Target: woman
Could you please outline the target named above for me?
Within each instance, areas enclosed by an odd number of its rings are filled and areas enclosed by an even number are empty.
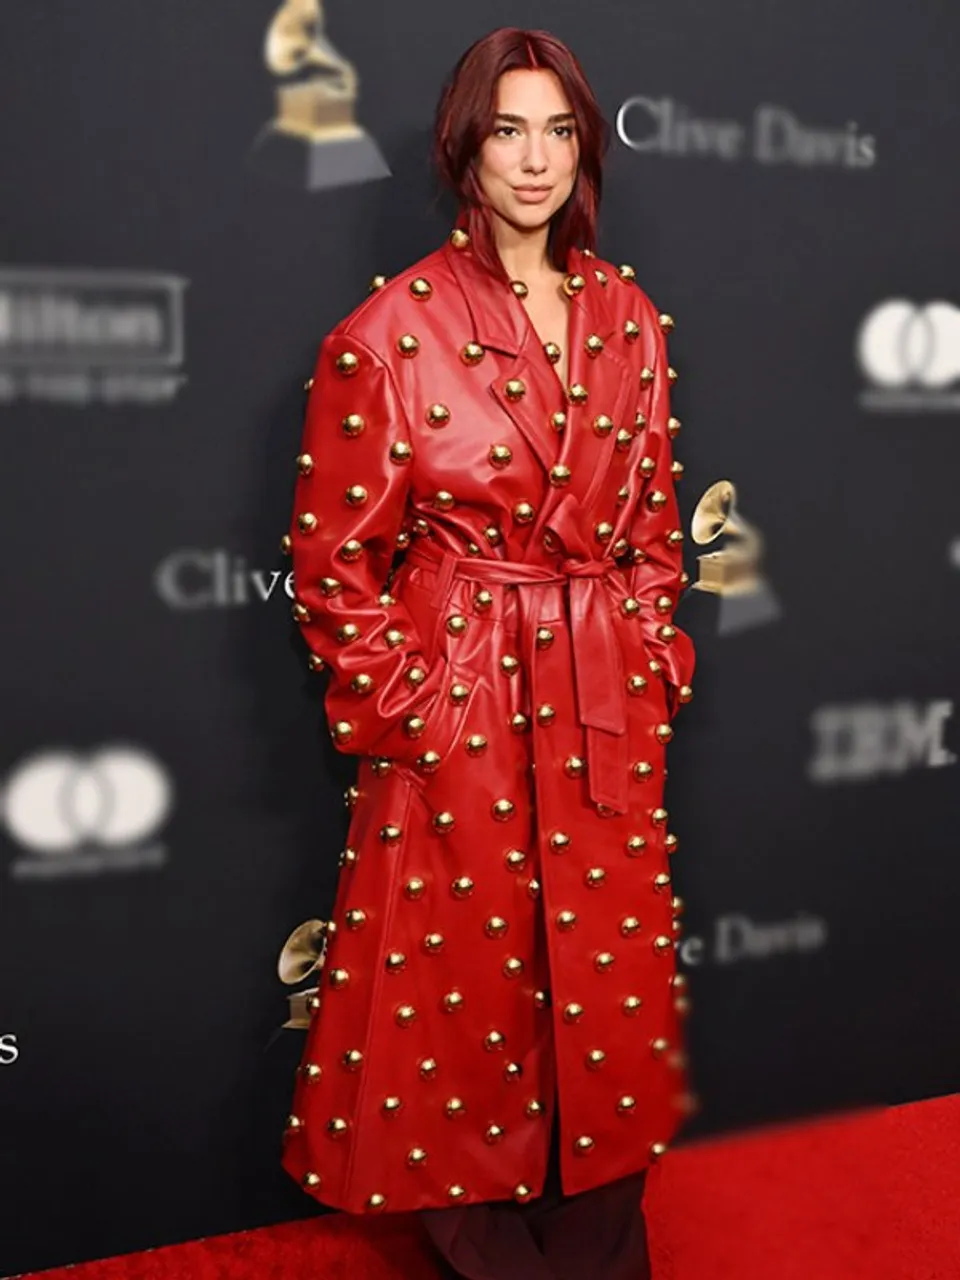
[[[669,416],[668,316],[658,314],[632,275],[593,254],[607,127],[573,54],[547,33],[499,29],[466,51],[444,89],[435,122],[438,170],[461,204],[449,241],[372,294],[323,341],[309,398],[290,534],[298,618],[316,670],[330,670],[326,706],[336,747],[362,757],[323,974],[287,1129],[283,1165],[319,1201],[354,1213],[419,1210],[451,1276],[637,1277],[647,1272],[640,1196],[645,1168],[663,1152],[685,1108],[679,1017],[685,1007],[674,965],[674,914],[663,791],[665,750],[677,704],[691,698],[692,642],[671,621],[683,575],[671,442],[680,424]],[[395,549],[407,552],[391,581]]]

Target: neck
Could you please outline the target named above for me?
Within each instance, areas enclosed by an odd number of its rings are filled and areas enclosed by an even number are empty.
[[[528,282],[549,274],[555,274],[555,270],[548,256],[548,244],[549,224],[530,230],[518,228],[494,214],[493,221],[494,240],[500,258],[511,280],[521,280]]]

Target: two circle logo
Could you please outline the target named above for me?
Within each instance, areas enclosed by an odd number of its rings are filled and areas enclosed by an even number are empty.
[[[172,787],[167,772],[154,757],[139,748],[112,745],[91,755],[52,750],[38,753],[22,761],[8,777],[2,796],[2,817],[9,834],[29,851],[43,855],[65,855],[92,844],[105,848],[124,848],[148,838],[161,826],[172,808]]]
[[[894,389],[911,386],[937,390],[945,388],[960,377],[960,309],[946,301],[935,301],[919,306],[905,299],[891,299],[875,307],[862,322],[857,339],[857,355],[864,374],[878,387]]]

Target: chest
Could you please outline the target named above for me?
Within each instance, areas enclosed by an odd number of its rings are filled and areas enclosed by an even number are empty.
[[[558,290],[551,289],[542,291],[531,291],[523,301],[523,305],[537,338],[555,367],[563,387],[569,386],[570,378],[569,330],[570,326],[570,303]]]

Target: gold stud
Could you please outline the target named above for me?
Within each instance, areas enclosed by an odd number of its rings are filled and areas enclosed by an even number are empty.
[[[286,1128],[289,1131],[296,1131],[302,1129],[303,1125],[301,1118],[292,1114],[287,1117]]]
[[[321,1178],[317,1173],[310,1171],[303,1175],[302,1181],[302,1185],[307,1189],[313,1190],[317,1188],[321,1185]]]
[[[598,268],[594,273],[598,281],[602,286],[606,286],[609,278],[606,272]]]
[[[621,608],[624,615],[628,617],[636,616],[640,611],[640,603],[633,597],[626,597],[621,603]]]
[[[340,1117],[333,1117],[326,1123],[326,1131],[329,1137],[335,1140],[339,1140],[347,1133],[349,1126],[347,1121]]]
[[[318,522],[316,516],[312,513],[306,512],[299,515],[297,520],[298,528],[301,534],[306,535],[312,534],[316,530]]]
[[[646,690],[648,682],[644,676],[637,674],[631,674],[627,680],[627,691],[633,696],[637,696],[641,694]]]
[[[508,446],[501,444],[495,444],[489,449],[488,457],[491,464],[495,467],[502,468],[508,465],[512,459],[512,451]]]
[[[570,1024],[577,1022],[583,1017],[584,1010],[583,1006],[576,1002],[568,1002],[563,1009],[563,1015],[564,1021]]]
[[[585,341],[585,347],[589,356],[594,358],[602,352],[604,348],[603,340],[597,334],[590,334]]]
[[[427,1151],[421,1147],[414,1147],[408,1152],[406,1164],[411,1168],[418,1168],[423,1166],[427,1160]]]
[[[558,929],[569,932],[576,926],[577,921],[577,917],[576,913],[570,910],[563,910],[557,913],[556,922]]]
[[[552,850],[557,853],[561,853],[567,850],[571,843],[571,836],[565,832],[555,831],[549,836],[549,843]]]
[[[429,405],[426,411],[426,420],[428,425],[433,428],[437,428],[445,426],[449,423],[451,416],[450,409],[444,404],[438,402]]]
[[[412,457],[412,448],[409,443],[402,441],[397,441],[390,445],[389,455],[391,462],[400,465],[408,463]]]
[[[467,618],[462,615],[454,614],[449,617],[446,622],[446,629],[449,634],[459,637],[466,631],[468,623]]]
[[[661,1058],[670,1048],[670,1043],[665,1037],[658,1037],[651,1041],[650,1048],[654,1057]]]
[[[612,536],[614,527],[609,521],[602,521],[595,526],[594,533],[596,540],[602,544],[608,542]]]
[[[505,383],[504,390],[507,398],[512,401],[518,401],[524,396],[526,389],[525,383],[520,379],[510,379]]]
[[[637,761],[633,766],[632,772],[634,777],[638,780],[642,781],[647,779],[653,775],[653,767],[651,763],[646,761]]]
[[[435,830],[440,834],[447,834],[455,828],[455,819],[453,814],[448,811],[443,811],[433,815],[432,824]]]
[[[587,403],[589,393],[587,388],[583,384],[575,383],[570,386],[567,393],[569,401],[573,404],[580,405]]]
[[[466,740],[465,745],[468,754],[475,757],[481,755],[486,748],[487,744],[487,740],[485,736],[481,734],[470,734]]]
[[[503,1073],[504,1080],[510,1083],[515,1083],[521,1079],[523,1074],[523,1069],[521,1065],[517,1063],[509,1062],[504,1066]]]
[[[555,411],[551,416],[550,421],[551,427],[558,433],[562,432],[566,425],[567,417],[565,411]]]
[[[562,355],[562,351],[559,345],[549,341],[543,344],[543,349],[548,359],[552,364],[556,364],[560,360]]]
[[[664,935],[658,935],[653,942],[653,948],[657,954],[664,954],[670,950],[674,945],[672,939]]]
[[[461,351],[461,358],[463,362],[469,365],[474,365],[479,363],[483,359],[485,352],[483,346],[471,340],[465,344]]]
[[[409,358],[414,356],[418,353],[420,346],[419,340],[413,334],[403,334],[397,341],[397,348],[402,357]]]
[[[384,634],[384,638],[385,642],[389,648],[395,648],[404,644],[406,639],[405,633],[398,629],[394,628],[390,628]]]
[[[438,1064],[436,1059],[432,1057],[428,1057],[421,1060],[419,1064],[419,1074],[422,1079],[433,1079],[438,1071]]]
[[[316,1082],[322,1077],[322,1069],[318,1064],[312,1063],[305,1063],[301,1069],[301,1073],[308,1082]]]
[[[367,919],[366,913],[361,909],[354,908],[347,911],[345,915],[345,920],[347,927],[351,930],[356,931],[362,929],[366,923]]]
[[[347,377],[352,376],[358,371],[359,365],[359,359],[353,352],[344,352],[337,357],[336,364],[337,371],[343,376]]]
[[[419,877],[414,877],[408,880],[404,888],[405,896],[410,900],[416,900],[422,897],[425,891],[425,883],[423,879]]]
[[[369,285],[369,292],[374,292],[382,288],[387,282],[387,277],[382,274],[376,274],[371,279]]]
[[[398,1025],[405,1028],[411,1025],[416,1019],[417,1014],[415,1008],[411,1005],[405,1004],[398,1007],[395,1013],[395,1020]]]
[[[418,277],[411,282],[409,288],[411,293],[414,298],[421,301],[429,299],[433,291],[432,287],[428,281],[424,278]]]
[[[329,984],[335,989],[343,989],[348,985],[350,976],[348,970],[341,968],[335,968],[330,973]]]
[[[296,464],[298,471],[301,476],[307,476],[313,471],[314,463],[312,456],[308,453],[302,453],[296,457]]]
[[[674,731],[669,723],[661,723],[656,726],[655,735],[658,741],[665,744],[671,740],[674,735]]]
[[[539,990],[534,992],[533,1000],[534,1006],[539,1012],[550,1008],[550,1002],[549,993],[543,990]]]
[[[544,703],[537,707],[536,717],[539,724],[544,725],[548,725],[555,719],[556,711],[554,707],[548,703]]]
[[[678,847],[678,837],[672,833],[666,833],[664,841],[664,846],[667,853],[671,855],[675,853]]]
[[[621,1007],[625,1016],[635,1016],[640,1010],[642,1006],[642,1001],[641,997],[634,995],[629,995],[622,1000]]]
[[[466,1110],[465,1105],[459,1097],[452,1097],[446,1101],[444,1109],[448,1118],[456,1118],[464,1114]]]
[[[451,231],[449,238],[451,245],[458,250],[464,250],[470,245],[470,237],[466,230],[460,228],[456,228]]]
[[[366,1203],[367,1210],[371,1212],[382,1212],[385,1208],[387,1202],[385,1196],[378,1193],[373,1193],[368,1199]]]
[[[629,429],[624,427],[619,430],[616,437],[616,446],[617,450],[623,451],[627,449],[631,446],[633,439],[633,433]]]
[[[563,288],[568,297],[573,297],[582,292],[586,285],[586,281],[584,277],[577,273],[571,273],[566,276],[563,282]]]
[[[630,282],[635,281],[636,273],[633,267],[628,264],[624,264],[618,267],[618,276],[625,282]]]
[[[484,1037],[484,1046],[487,1051],[497,1051],[503,1049],[505,1045],[505,1038],[503,1034],[498,1031],[491,1031]]]
[[[292,615],[295,621],[302,623],[309,623],[311,620],[311,615],[308,609],[299,602],[295,602],[292,608]],[[355,677],[352,682],[356,689],[358,677]],[[370,676],[365,676],[362,680],[370,682]]]
[[[445,944],[445,940],[444,935],[438,932],[431,932],[426,934],[423,940],[423,948],[429,954],[438,954],[443,948]]]
[[[527,858],[524,851],[517,849],[513,849],[508,851],[505,857],[505,864],[508,870],[515,872],[519,872],[525,867]]]
[[[514,1189],[513,1196],[514,1200],[520,1204],[524,1204],[530,1201],[533,1196],[533,1192],[531,1188],[523,1183],[518,1183]]]
[[[289,534],[285,534],[281,537],[280,544],[280,548],[283,555],[288,556],[292,554],[292,540]]]
[[[691,686],[686,684],[680,686],[678,690],[678,700],[684,704],[689,703],[693,697],[693,690]]]
[[[651,1159],[655,1161],[661,1158],[668,1150],[667,1144],[659,1142],[651,1143],[649,1150]]]
[[[402,1108],[402,1100],[397,1096],[388,1096],[383,1101],[381,1105],[381,1110],[386,1117],[391,1117],[397,1114]]]
[[[484,929],[486,936],[492,939],[498,939],[503,937],[507,932],[509,927],[508,923],[504,918],[495,915],[488,918],[484,925]]]
[[[473,880],[468,876],[461,876],[454,880],[451,886],[451,891],[454,896],[461,899],[468,897],[473,892],[474,886]]]
[[[615,956],[610,951],[605,951],[597,954],[594,961],[595,967],[599,972],[607,972],[615,964]]]
[[[501,656],[500,665],[502,671],[510,677],[519,669],[520,665],[519,659],[515,656],[510,654]]]
[[[499,798],[491,805],[491,813],[494,819],[498,821],[505,821],[510,819],[513,815],[515,811],[515,803],[507,798]]]
[[[494,1145],[500,1142],[504,1135],[505,1131],[500,1125],[492,1124],[487,1127],[484,1135],[485,1141],[490,1145]]]
[[[528,1118],[539,1118],[544,1112],[544,1106],[538,1099],[531,1099],[526,1104],[524,1110]]]
[[[447,1195],[450,1200],[454,1202],[459,1202],[463,1200],[467,1194],[465,1188],[460,1184],[453,1184],[447,1188]]]
[[[654,380],[654,372],[649,366],[645,366],[641,369],[640,376],[640,380],[641,386],[645,389],[649,387]]]
[[[627,1094],[621,1096],[618,1100],[616,1107],[618,1114],[623,1115],[632,1114],[636,1108],[636,1099],[631,1095]]]
[[[581,777],[585,770],[585,762],[582,757],[574,756],[569,756],[564,763],[564,771],[567,776],[573,778]]]
[[[684,535],[681,529],[676,529],[668,532],[666,539],[667,543],[673,548],[680,547],[684,540]]]
[[[364,1059],[364,1053],[359,1050],[353,1049],[345,1052],[341,1059],[341,1064],[345,1070],[353,1072],[359,1070],[363,1063]]]
[[[515,978],[520,976],[524,970],[524,963],[522,959],[515,957],[509,957],[504,963],[501,970],[506,978]]]
[[[677,381],[679,376],[677,370],[673,367],[669,365],[667,372],[668,379],[671,384],[675,384]]]
[[[586,1134],[577,1138],[574,1143],[574,1150],[576,1155],[586,1155],[593,1151],[595,1144],[594,1140]]]
[[[592,1049],[585,1055],[585,1064],[589,1070],[596,1070],[600,1068],[606,1060],[606,1053],[600,1049]]]
[[[651,820],[654,825],[663,825],[668,819],[669,815],[667,810],[662,807],[656,807],[651,813]]]
[[[556,464],[551,467],[549,474],[550,483],[555,486],[563,486],[569,483],[572,473],[570,468],[564,464]]]
[[[602,886],[606,878],[606,873],[605,869],[598,867],[588,868],[585,873],[584,880],[587,887],[592,888],[596,888]]]
[[[635,916],[627,916],[622,921],[620,927],[621,934],[625,937],[631,937],[641,930],[641,921]]]
[[[510,284],[511,289],[518,298],[523,299],[528,296],[529,290],[526,284],[520,280],[512,280]]]

